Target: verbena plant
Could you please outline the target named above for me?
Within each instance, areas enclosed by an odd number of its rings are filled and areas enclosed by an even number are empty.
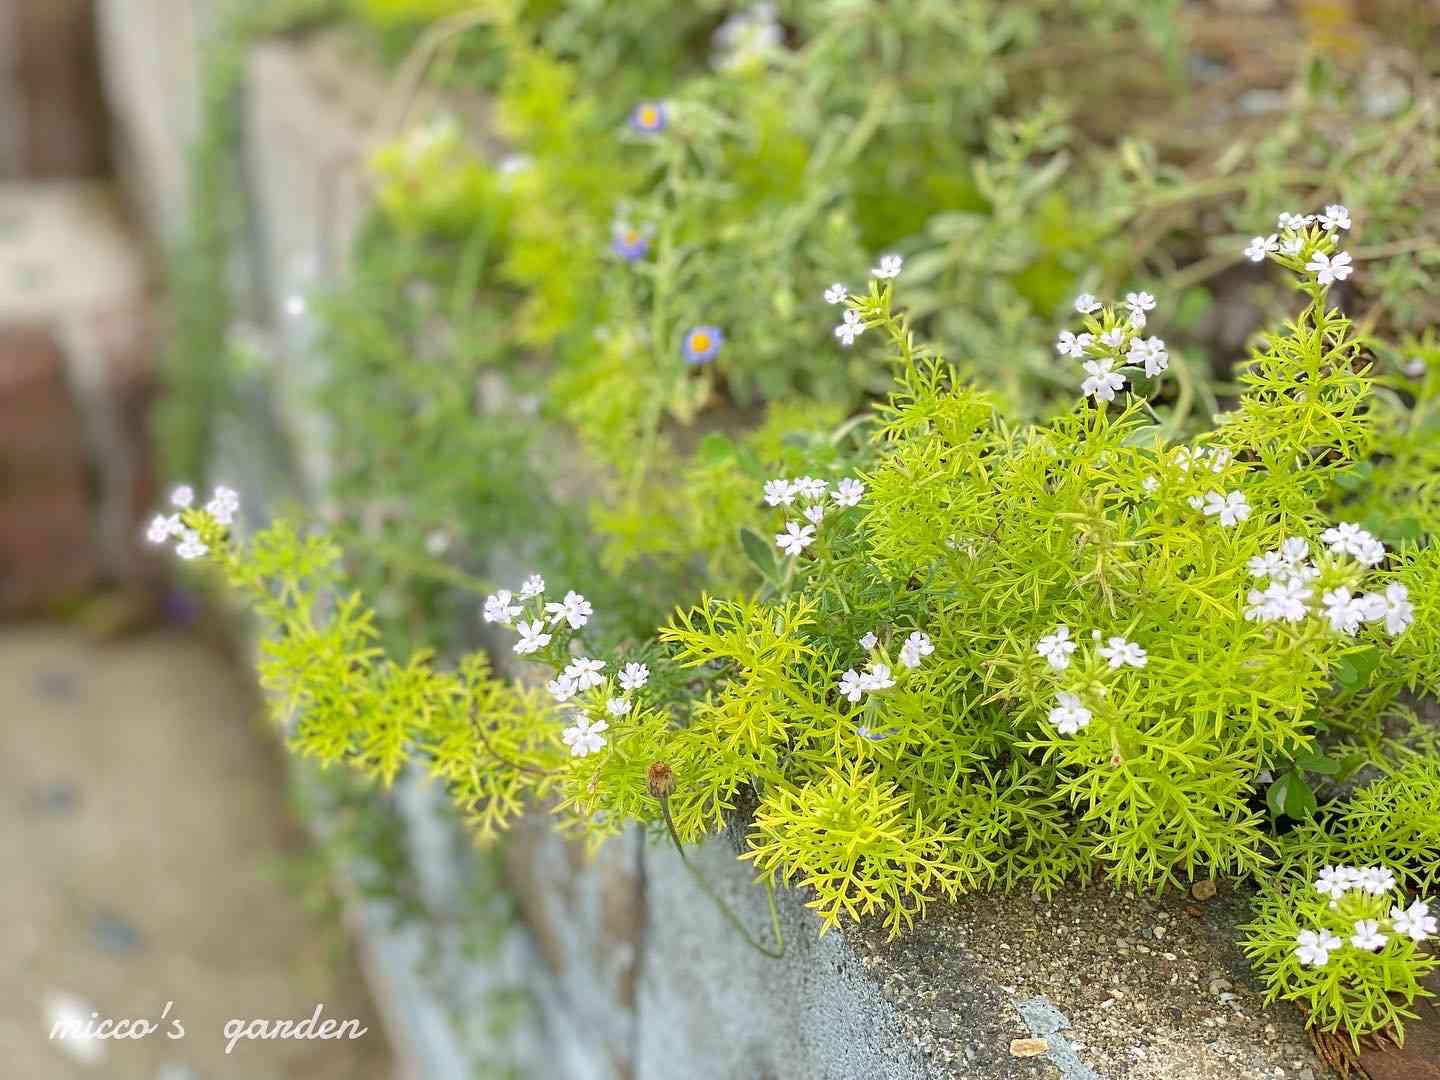
[[[988,888],[1051,891],[1097,874],[1131,887],[1163,888],[1199,874],[1257,877],[1265,898],[1247,938],[1274,995],[1308,1003],[1312,1023],[1353,1034],[1395,1030],[1430,966],[1434,922],[1424,901],[1440,851],[1428,802],[1434,762],[1394,772],[1327,830],[1319,823],[1277,840],[1273,820],[1314,815],[1311,777],[1336,771],[1320,735],[1363,741],[1401,690],[1433,687],[1440,672],[1440,557],[1425,535],[1381,536],[1333,515],[1369,483],[1414,486],[1424,427],[1378,406],[1367,355],[1349,319],[1330,303],[1331,286],[1350,275],[1344,206],[1290,216],[1248,250],[1295,273],[1305,305],[1291,321],[1267,334],[1239,376],[1244,391],[1209,434],[1175,445],[1148,398],[1170,377],[1170,350],[1146,328],[1156,301],[1140,291],[1111,306],[1084,295],[1055,347],[1082,400],[1048,424],[1019,422],[916,336],[894,305],[900,258],[881,260],[866,293],[829,292],[844,311],[839,337],[883,340],[894,380],[884,403],[859,420],[786,445],[786,474],[754,479],[734,547],[751,566],[751,586],[680,609],[652,640],[638,639],[565,582],[532,577],[485,599],[483,618],[514,633],[510,648],[536,674],[504,679],[478,651],[442,667],[425,650],[399,660],[378,649],[375,615],[345,583],[333,542],[279,523],[243,542],[232,533],[237,499],[223,489],[202,509],[184,488],[151,535],[215,566],[266,625],[260,675],[296,752],[389,781],[411,760],[437,776],[480,837],[491,837],[535,798],[550,800],[562,825],[598,841],[637,822],[692,845],[752,805],[743,855],[767,882],[802,885],[824,928],[872,916],[897,935],[933,900]],[[1390,820],[1412,822],[1386,843],[1359,824],[1390,808]],[[1322,879],[1337,905],[1319,904],[1309,870],[1315,860],[1333,860]],[[744,456],[731,444],[699,449],[718,465]]]

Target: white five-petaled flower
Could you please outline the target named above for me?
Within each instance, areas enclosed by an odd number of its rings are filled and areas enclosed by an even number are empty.
[[[496,622],[509,626],[515,617],[521,614],[523,609],[519,606],[512,604],[512,593],[508,590],[502,589],[486,598],[484,605],[483,617],[487,623]]]
[[[1163,340],[1154,336],[1144,340],[1135,339],[1132,343],[1126,357],[1129,363],[1143,365],[1146,375],[1153,377],[1168,369],[1169,357]]]
[[[895,279],[900,273],[903,266],[903,258],[897,254],[887,254],[880,258],[878,266],[872,270],[872,274],[875,278],[884,279]]]
[[[619,674],[618,681],[621,688],[627,691],[634,691],[642,688],[647,684],[649,676],[648,668],[645,664],[632,662],[626,664]]]
[[[825,302],[832,305],[844,302],[849,297],[849,292],[848,288],[845,284],[837,282],[828,287],[824,292],[824,298]]]
[[[1351,256],[1345,252],[1338,252],[1333,257],[1317,251],[1313,254],[1305,269],[1316,274],[1317,282],[1322,285],[1329,285],[1336,281],[1343,281],[1351,275],[1353,269]]]
[[[1291,576],[1271,583],[1263,593],[1263,605],[1261,617],[1266,620],[1280,620],[1295,622],[1302,620],[1309,611],[1308,604],[1313,595],[1313,590],[1307,587],[1304,578]]]
[[[808,499],[823,499],[828,487],[828,481],[808,476],[804,476],[792,482],[797,493]]]
[[[1054,670],[1065,670],[1069,665],[1071,655],[1078,645],[1070,639],[1070,632],[1067,625],[1061,624],[1049,635],[1042,638],[1036,646],[1036,652],[1046,660]]]
[[[792,481],[785,479],[774,479],[764,483],[764,500],[769,506],[790,505],[798,493]]]
[[[631,703],[626,697],[612,697],[606,701],[606,709],[609,714],[613,716],[619,717],[627,715],[630,711],[631,707]]]
[[[545,607],[546,613],[551,616],[550,621],[552,625],[557,625],[561,622],[567,622],[572,630],[581,628],[587,624],[593,612],[592,605],[580,594],[572,590],[566,593],[563,601],[547,603]]]
[[[1048,718],[1061,735],[1072,735],[1088,725],[1092,715],[1089,709],[1084,706],[1075,694],[1061,691],[1057,695],[1057,705],[1049,711]]]
[[[1334,899],[1339,899],[1350,889],[1358,885],[1359,873],[1352,867],[1340,865],[1338,866],[1327,866],[1321,869],[1315,883],[1316,892]]]
[[[601,673],[606,665],[605,661],[583,657],[579,657],[570,662],[561,674],[561,678],[570,680],[579,692],[599,686],[605,681]]]
[[[1367,620],[1374,621],[1383,619],[1386,631],[1393,636],[1404,633],[1414,621],[1414,605],[1409,599],[1408,588],[1401,583],[1391,582],[1383,594],[1367,594],[1362,599],[1366,607]]]
[[[1279,550],[1273,550],[1266,553],[1252,557],[1247,564],[1250,575],[1257,578],[1266,578],[1280,574],[1286,569],[1288,564]]]
[[[520,600],[527,600],[543,594],[545,590],[545,582],[539,574],[533,574],[526,578],[521,588],[519,595]]]
[[[1326,931],[1313,931],[1305,930],[1298,933],[1295,954],[1304,966],[1324,966],[1328,961],[1330,953],[1343,945],[1341,939]]]
[[[1106,646],[1101,647],[1098,651],[1101,656],[1107,659],[1111,668],[1118,668],[1126,664],[1138,668],[1147,666],[1148,655],[1146,650],[1137,644],[1128,641],[1122,636],[1111,636]]]
[[[181,533],[181,541],[175,548],[176,553],[181,559],[192,560],[203,556],[209,552],[208,546],[201,541],[197,532],[190,529],[184,529]]]
[[[1358,883],[1360,888],[1369,895],[1374,896],[1384,895],[1392,890],[1396,884],[1395,874],[1388,867],[1376,866],[1363,867],[1359,872]]]
[[[863,676],[852,667],[842,675],[839,684],[839,693],[849,701],[855,703],[860,701],[866,688]]]
[[[915,631],[910,634],[902,646],[899,655],[899,663],[908,668],[914,669],[919,667],[923,657],[934,653],[934,647],[928,635],[920,631]]]
[[[1231,527],[1249,518],[1251,509],[1243,492],[1235,491],[1223,495],[1212,490],[1206,493],[1203,513],[1207,516],[1218,515],[1219,521],[1222,527]]]
[[[1255,236],[1244,250],[1244,256],[1255,263],[1263,262],[1267,255],[1279,251],[1279,239],[1278,234],[1270,234],[1266,236]]]
[[[1361,623],[1365,619],[1367,604],[1360,598],[1352,596],[1350,590],[1344,586],[1323,594],[1324,615],[1334,630],[1352,636],[1356,633]]]
[[[1343,522],[1322,532],[1321,539],[1334,554],[1347,554],[1368,565],[1378,565],[1385,557],[1384,545],[1368,531],[1353,523]]]
[[[562,677],[546,682],[546,689],[552,696],[557,703],[564,703],[573,697],[578,692],[572,680]]]
[[[1120,349],[1127,336],[1127,331],[1119,327],[1115,327],[1101,333],[1098,339],[1102,345],[1114,349]]]
[[[878,641],[877,635],[872,631],[866,633],[859,641],[859,645],[867,651],[874,648]]]
[[[1304,241],[1303,237],[1297,235],[1287,237],[1281,241],[1281,252],[1290,257],[1296,257],[1300,254],[1304,247]]]
[[[1074,299],[1074,310],[1078,313],[1083,315],[1093,313],[1102,306],[1094,295],[1087,293],[1082,293]]]
[[[817,526],[822,522],[825,510],[823,504],[817,504],[807,507],[803,512],[803,516],[812,524]]]
[[[194,489],[188,485],[180,485],[173,490],[170,497],[171,504],[177,508],[188,509],[194,504]]]
[[[865,491],[864,484],[853,478],[846,477],[840,480],[831,495],[835,502],[842,506],[855,506],[863,496]]]
[[[857,311],[848,309],[844,314],[842,323],[834,327],[834,333],[844,347],[852,345],[855,339],[863,333],[866,327]]]
[[[814,526],[810,525],[801,526],[798,522],[791,521],[786,523],[786,532],[776,534],[776,543],[787,556],[798,556],[803,549],[813,542],[815,538]]]
[[[1350,214],[1347,208],[1340,204],[1326,205],[1324,212],[1319,218],[1320,224],[1328,231],[1339,229],[1348,230],[1351,226]]]
[[[1354,931],[1349,940],[1352,945],[1359,949],[1370,951],[1376,951],[1383,947],[1388,939],[1387,935],[1380,932],[1377,920],[1363,919],[1355,922]]]
[[[603,719],[592,722],[583,715],[577,715],[573,726],[566,728],[562,731],[562,741],[569,746],[573,757],[584,757],[602,749],[605,744],[604,732],[608,729],[608,722]]]
[[[1315,216],[1311,214],[1299,214],[1288,212],[1282,212],[1277,219],[1277,226],[1280,230],[1285,231],[1305,228],[1315,220]]]
[[[545,625],[542,620],[537,619],[528,623],[523,621],[518,623],[515,627],[521,638],[514,644],[513,651],[518,654],[524,655],[536,652],[551,642],[551,635],[544,632]]]
[[[1437,933],[1437,918],[1429,914],[1429,904],[1417,899],[1406,909],[1396,906],[1391,908],[1392,929],[1397,934],[1406,936],[1418,943]]]
[[[1080,359],[1085,355],[1085,350],[1093,343],[1094,337],[1089,333],[1077,334],[1066,329],[1057,336],[1056,350],[1059,355]]]
[[[210,501],[206,504],[205,509],[219,524],[226,526],[232,525],[240,504],[238,493],[228,487],[217,486]]]
[[[1086,360],[1082,366],[1088,374],[1081,384],[1082,394],[1095,397],[1097,401],[1109,402],[1114,400],[1116,391],[1125,387],[1126,380],[1124,376],[1112,371],[1113,361],[1108,358],[1096,360]]]
[[[1142,482],[1142,489],[1148,494],[1152,494],[1159,489],[1160,483],[1158,477],[1152,475],[1146,477]]]
[[[146,535],[149,542],[153,544],[161,544],[166,542],[171,536],[180,536],[185,529],[178,514],[170,515],[157,514],[148,527]]]
[[[1156,305],[1156,298],[1151,294],[1144,291],[1127,293],[1125,299],[1125,305],[1131,314],[1133,318],[1138,316],[1141,320],[1134,325],[1144,326],[1144,314],[1155,309]]]
[[[886,665],[872,662],[867,667],[865,673],[861,676],[863,687],[866,691],[873,691],[886,689],[894,686],[895,682],[891,675],[891,669]]]

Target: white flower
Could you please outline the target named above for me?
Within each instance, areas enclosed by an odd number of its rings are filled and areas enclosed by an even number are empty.
[[[789,479],[774,479],[764,483],[764,500],[769,506],[790,505],[798,493],[795,486]]]
[[[647,684],[649,676],[648,668],[645,664],[632,662],[626,664],[619,674],[618,681],[622,689],[629,691],[639,690]]]
[[[1113,670],[1127,664],[1138,668],[1145,667],[1148,662],[1148,655],[1145,649],[1119,636],[1111,636],[1107,644],[1098,650],[1099,654],[1109,661],[1109,665]]]
[[[238,493],[228,487],[217,486],[210,501],[206,505],[205,510],[221,525],[228,526],[232,524],[240,505]]]
[[[856,479],[846,477],[838,482],[835,490],[830,494],[836,503],[842,506],[855,506],[863,496],[865,491],[865,485]]]
[[[572,680],[562,677],[546,682],[546,689],[558,703],[564,703],[574,696],[578,692]]]
[[[606,665],[606,661],[580,657],[571,661],[561,674],[561,678],[569,680],[574,684],[577,691],[582,691],[599,686],[604,682],[604,677],[600,674]]]
[[[1302,964],[1308,966],[1324,966],[1328,961],[1330,952],[1339,948],[1342,944],[1341,939],[1323,930],[1319,932],[1305,930],[1298,934],[1295,954]]]
[[[1074,310],[1083,315],[1092,313],[1101,307],[1100,302],[1092,295],[1088,293],[1081,293],[1074,301]]]
[[[1392,930],[1397,934],[1407,936],[1413,941],[1418,943],[1437,933],[1437,918],[1429,914],[1429,906],[1425,901],[1415,900],[1407,910],[1395,905],[1391,910]]]
[[[449,534],[444,529],[437,529],[428,533],[425,539],[424,546],[427,554],[435,558],[442,557],[449,548],[451,541]]]
[[[1338,899],[1357,884],[1358,874],[1354,868],[1343,865],[1338,866],[1327,866],[1321,869],[1315,883],[1316,890],[1322,895]]]
[[[1092,714],[1081,702],[1077,696],[1068,692],[1061,692],[1057,694],[1058,704],[1049,711],[1048,718],[1061,735],[1073,735],[1089,724]]]
[[[787,522],[786,532],[776,534],[776,543],[786,555],[797,556],[806,547],[814,541],[814,527],[810,525],[801,526],[798,522]]]
[[[1247,564],[1250,575],[1257,578],[1266,578],[1282,573],[1287,567],[1287,563],[1278,549],[1251,558]]]
[[[1206,493],[1203,513],[1207,516],[1218,515],[1221,527],[1230,527],[1249,518],[1251,509],[1243,492],[1236,491],[1222,495],[1214,490]]]
[[[861,678],[864,689],[868,691],[883,690],[894,686],[895,682],[891,675],[891,669],[886,665],[872,662],[867,667],[866,671]]]
[[[1122,345],[1127,336],[1127,331],[1118,327],[1100,333],[1099,340],[1102,345],[1110,348],[1117,349]]]
[[[1211,452],[1211,461],[1210,468],[1212,472],[1217,474],[1223,471],[1233,457],[1232,453],[1229,449],[1221,447],[1216,447]]]
[[[848,298],[849,292],[848,288],[845,284],[836,282],[824,291],[824,297],[825,302],[832,305],[844,302]]]
[[[1291,236],[1283,240],[1281,244],[1281,249],[1282,253],[1290,257],[1297,257],[1303,249],[1304,245],[1304,241],[1302,237],[1298,236]]]
[[[1344,205],[1336,204],[1326,205],[1324,212],[1319,219],[1321,225],[1328,231],[1339,229],[1347,230],[1351,228],[1351,223],[1349,211]]]
[[[1143,364],[1147,376],[1154,377],[1168,368],[1169,357],[1163,339],[1152,336],[1147,339],[1133,341],[1125,359],[1132,364]]]
[[[1312,254],[1310,261],[1304,269],[1315,273],[1319,284],[1328,285],[1336,281],[1343,281],[1352,274],[1351,256],[1345,252],[1338,252],[1332,257],[1318,251]]]
[[[1147,494],[1152,494],[1159,489],[1160,482],[1157,477],[1152,475],[1145,478],[1142,483],[1142,488]]]
[[[852,310],[848,310],[844,313],[843,322],[834,328],[834,334],[841,341],[842,345],[848,346],[853,344],[854,340],[864,332],[865,326],[858,312]]]
[[[1308,558],[1309,550],[1308,541],[1300,537],[1292,537],[1283,541],[1279,549],[1281,556],[1294,567]]]
[[[853,668],[846,671],[842,676],[839,683],[839,690],[842,696],[852,703],[859,702],[866,688],[865,678]]]
[[[183,485],[174,489],[170,498],[171,504],[178,508],[187,509],[192,506],[194,499],[194,491],[189,485]]]
[[[572,630],[579,629],[587,624],[593,612],[592,605],[580,594],[571,589],[561,602],[553,602],[545,604],[545,612],[551,616],[550,623],[556,625],[563,621],[568,623]]]
[[[904,666],[911,669],[918,668],[923,657],[934,653],[934,647],[928,635],[918,630],[910,634],[902,646],[899,656],[899,662]]]
[[[881,257],[879,261],[879,265],[872,270],[872,276],[881,279],[892,279],[898,277],[902,269],[903,263],[902,257],[897,254],[888,254]]]
[[[514,618],[522,613],[523,608],[512,604],[512,593],[508,590],[502,589],[486,598],[483,613],[484,621],[488,623],[498,622],[508,626]]]
[[[1384,946],[1388,939],[1386,935],[1380,932],[1378,921],[1365,919],[1356,922],[1353,933],[1349,940],[1352,945],[1360,950],[1377,951]]]
[[[1365,616],[1365,603],[1358,598],[1352,598],[1349,588],[1341,587],[1323,594],[1322,603],[1325,608],[1324,615],[1334,630],[1353,636],[1357,631]]]
[[[859,645],[864,649],[868,651],[874,648],[878,642],[877,635],[872,631],[865,634],[859,641]]]
[[[822,522],[824,515],[824,506],[821,504],[816,504],[805,508],[803,515],[807,521],[817,526]]]
[[[533,574],[526,578],[521,588],[519,595],[520,600],[527,600],[540,595],[545,591],[545,582],[539,574]]]
[[[1403,373],[1408,377],[1414,379],[1419,379],[1425,375],[1427,368],[1426,361],[1420,357],[1413,357],[1403,365]]]
[[[1299,622],[1308,614],[1308,603],[1313,595],[1313,590],[1306,587],[1303,578],[1289,577],[1283,580],[1273,582],[1264,592],[1264,609],[1262,617],[1268,621],[1279,619],[1292,622]]]
[[[1059,355],[1081,358],[1085,355],[1085,351],[1093,342],[1093,335],[1086,333],[1076,334],[1066,329],[1059,334],[1056,344],[1056,350]]]
[[[608,722],[602,719],[591,723],[584,715],[577,715],[574,725],[562,730],[562,741],[569,746],[573,757],[584,757],[591,753],[597,752],[605,746],[603,734],[608,728]]]
[[[1109,402],[1115,400],[1115,392],[1124,387],[1126,380],[1124,376],[1111,371],[1113,363],[1109,358],[1097,360],[1086,360],[1082,366],[1088,375],[1082,382],[1080,388],[1083,395],[1095,397],[1097,401]]]
[[[153,544],[163,544],[172,536],[178,536],[183,533],[184,527],[178,514],[168,516],[158,513],[152,520],[147,530],[146,536],[148,541]]]
[[[1070,656],[1075,650],[1077,646],[1075,642],[1069,639],[1070,633],[1068,626],[1061,623],[1050,635],[1042,638],[1036,647],[1036,652],[1047,660],[1050,666],[1056,670],[1064,670],[1070,665]]]
[[[1354,552],[1354,557],[1360,562],[1368,566],[1376,566],[1385,560],[1386,552],[1384,544],[1373,536],[1368,536],[1359,546],[1359,550]]]
[[[1278,217],[1277,226],[1282,231],[1301,229],[1309,225],[1315,220],[1315,216],[1310,214],[1302,215],[1283,211]]]
[[[175,549],[176,554],[183,559],[192,560],[203,556],[209,552],[208,546],[201,541],[197,532],[189,529],[183,529],[181,533],[181,541]]]
[[[606,709],[609,714],[613,716],[619,717],[627,715],[630,711],[631,707],[631,703],[626,697],[612,697],[606,701]]]
[[[1384,559],[1384,547],[1372,534],[1354,523],[1342,523],[1321,533],[1321,538],[1334,554],[1347,554],[1368,565],[1376,565]]]
[[[521,655],[533,653],[548,645],[552,636],[543,632],[545,624],[541,620],[537,619],[531,622],[519,622],[515,627],[520,636],[520,640],[512,647],[514,652]]]
[[[828,487],[827,481],[807,476],[794,481],[793,485],[796,491],[803,497],[811,499],[823,499]]]
[[[1262,262],[1268,254],[1278,251],[1279,247],[1279,238],[1277,234],[1271,234],[1267,236],[1255,236],[1244,250],[1245,257],[1256,263]]]
[[[1408,597],[1408,590],[1405,585],[1393,582],[1387,586],[1382,598],[1376,594],[1376,600],[1383,602],[1383,615],[1386,631],[1393,636],[1404,633],[1414,621],[1414,606]]]
[[[1388,867],[1374,866],[1362,868],[1359,872],[1359,886],[1367,894],[1373,896],[1381,896],[1391,891],[1396,886],[1396,879],[1394,873]]]
[[[1135,325],[1144,326],[1144,313],[1154,310],[1156,306],[1156,300],[1153,295],[1144,291],[1127,293],[1125,299],[1125,305],[1133,317],[1139,316],[1141,321]]]

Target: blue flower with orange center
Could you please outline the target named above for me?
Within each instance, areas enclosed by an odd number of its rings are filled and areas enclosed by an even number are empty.
[[[687,332],[684,338],[682,351],[687,362],[695,365],[707,363],[715,358],[724,342],[724,335],[720,329],[712,326],[702,325],[694,328]]]
[[[611,248],[614,254],[627,261],[636,261],[645,257],[649,248],[649,232],[618,222],[613,229]]]
[[[663,131],[667,124],[667,115],[663,104],[656,102],[641,102],[633,111],[630,118],[630,125],[632,129],[643,134],[657,134]]]

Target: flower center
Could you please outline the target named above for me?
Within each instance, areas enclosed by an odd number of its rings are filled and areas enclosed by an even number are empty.
[[[652,106],[643,106],[640,111],[640,122],[643,127],[655,127],[658,123],[658,111]]]
[[[692,334],[690,343],[692,351],[699,353],[707,351],[711,344],[711,339],[709,334],[702,332],[696,332]]]

